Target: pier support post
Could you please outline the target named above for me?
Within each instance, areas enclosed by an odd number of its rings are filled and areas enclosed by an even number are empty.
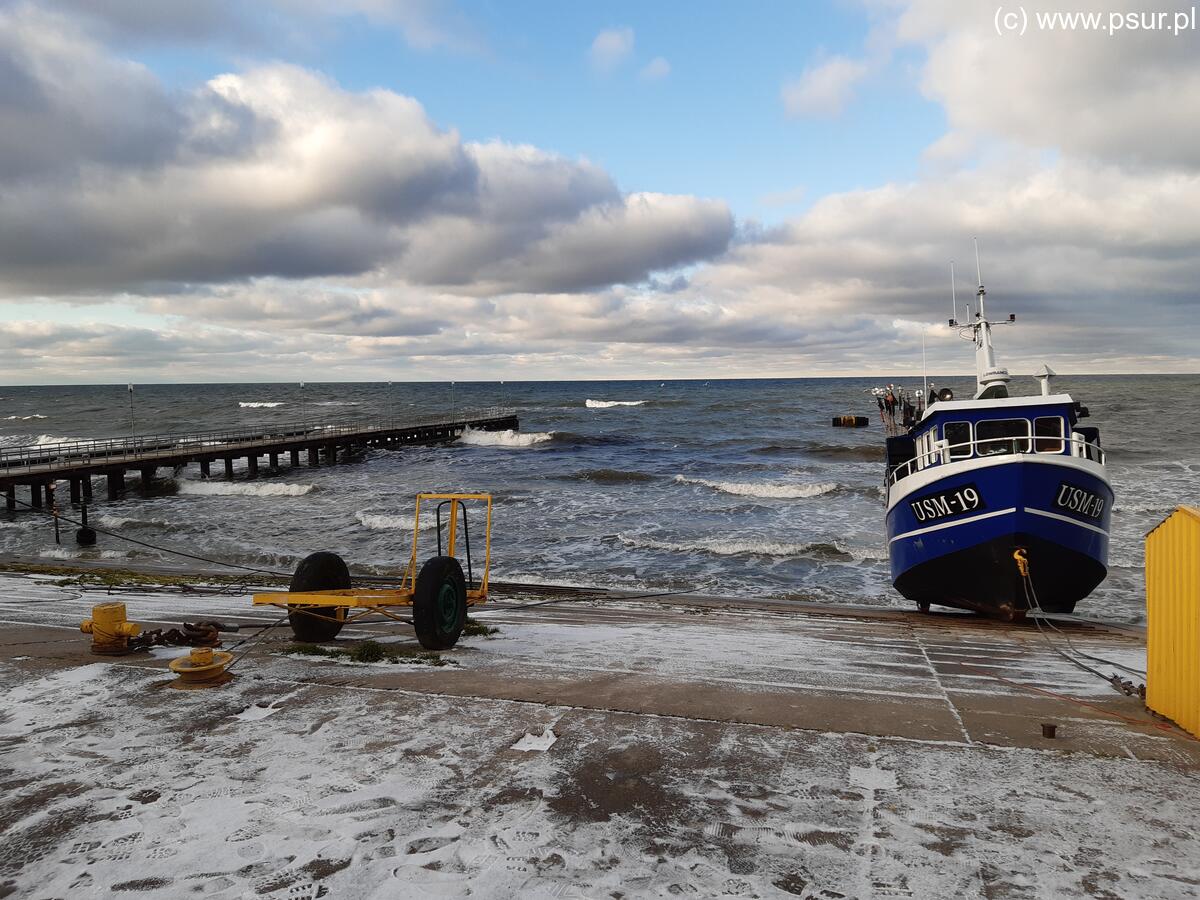
[[[317,467],[320,465],[319,458],[319,451],[317,447],[309,447],[307,452],[308,456],[308,463],[310,467]]]
[[[45,484],[44,489],[46,506],[53,509],[55,505],[56,495],[56,482],[51,481]]]
[[[296,449],[292,449],[290,452],[290,460],[291,466],[296,467],[300,466],[300,451]]]
[[[224,467],[225,477],[231,480],[234,476],[233,459],[228,457],[224,459]]]
[[[107,485],[107,494],[109,500],[118,500],[125,487],[124,471],[120,472],[111,472],[106,475]]]
[[[75,478],[70,478],[69,484],[70,501],[72,505],[79,505],[81,502],[81,479]]]
[[[43,504],[42,497],[42,486],[37,483],[30,485],[31,497],[31,504],[33,508],[38,509],[42,508]]]
[[[84,501],[91,501],[93,498],[93,490],[91,476],[87,475],[81,478],[82,496]]]
[[[328,465],[335,465],[337,462],[337,444],[330,444],[326,446],[326,461]]]
[[[278,452],[269,452],[268,456],[270,468],[274,469],[278,469],[279,465],[279,456]]]
[[[204,480],[210,477],[210,460],[200,460],[200,468],[201,476]]]
[[[258,457],[255,455],[247,455],[247,465],[248,477],[253,478],[257,477],[258,473]]]
[[[155,479],[157,468],[157,466],[146,466],[141,468],[140,472],[142,485],[143,488],[149,487]]]
[[[5,488],[5,498],[6,510],[13,513],[16,509],[16,491],[15,486],[11,485]]]

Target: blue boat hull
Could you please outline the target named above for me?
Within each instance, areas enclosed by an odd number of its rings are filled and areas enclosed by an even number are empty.
[[[1105,478],[1085,469],[1023,456],[963,467],[908,494],[891,505],[886,518],[893,583],[902,595],[920,605],[936,604],[974,610],[1009,620],[1032,606],[1013,553],[1025,549],[1030,565],[1030,580],[1041,608],[1049,612],[1070,612],[1106,577],[1113,494]]]

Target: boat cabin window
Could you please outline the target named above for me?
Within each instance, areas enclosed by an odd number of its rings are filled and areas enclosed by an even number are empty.
[[[1064,431],[1063,418],[1055,416],[1053,417],[1039,417],[1034,420],[1034,448],[1037,453],[1062,453],[1064,449],[1063,435]]]
[[[1030,422],[1025,419],[1004,419],[978,421],[975,426],[977,453],[981,456],[1015,453],[1030,452]]]
[[[944,425],[944,439],[950,445],[949,456],[951,460],[967,458],[972,456],[973,449],[971,445],[971,426],[969,422],[951,422]]]

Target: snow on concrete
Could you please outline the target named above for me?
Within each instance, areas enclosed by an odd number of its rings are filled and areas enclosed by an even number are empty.
[[[557,737],[551,728],[547,728],[541,735],[529,734],[523,735],[517,742],[512,745],[511,749],[523,751],[539,752],[547,750],[556,742]]]
[[[297,663],[270,657],[223,688],[175,691],[163,672],[103,662],[31,678],[10,664],[0,669],[0,785],[5,793],[0,878],[18,896],[104,896],[241,898],[552,897],[874,897],[1187,897],[1200,895],[1200,775],[1169,765],[1057,753],[890,740],[512,702],[469,700],[396,691],[296,685],[286,677]],[[537,753],[512,749],[531,736],[545,744]],[[245,712],[270,708],[269,718]]]

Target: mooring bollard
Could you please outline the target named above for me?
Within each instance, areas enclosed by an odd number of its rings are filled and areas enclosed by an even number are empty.
[[[92,619],[84,620],[80,626],[81,632],[92,635],[92,653],[104,655],[121,655],[128,652],[128,639],[139,634],[142,626],[126,620],[126,604],[119,602],[109,602],[93,606]]]

